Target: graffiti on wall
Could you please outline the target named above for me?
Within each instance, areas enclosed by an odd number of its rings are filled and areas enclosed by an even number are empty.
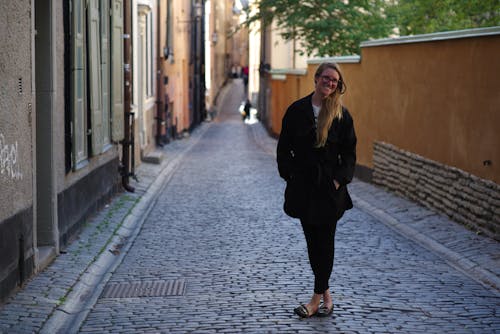
[[[12,179],[17,180],[22,180],[23,176],[19,162],[18,155],[18,145],[17,141],[13,144],[8,144],[5,139],[4,135],[0,132],[0,176],[5,176]]]

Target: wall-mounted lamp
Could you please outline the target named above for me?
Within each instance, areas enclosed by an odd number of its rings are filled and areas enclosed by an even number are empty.
[[[262,63],[261,61],[259,68],[259,73],[262,74],[268,73],[271,69],[271,68],[270,64],[266,63]]]
[[[201,3],[197,3],[194,5],[195,17],[198,19],[202,17],[203,9]]]
[[[163,49],[163,55],[165,60],[167,60],[167,59],[172,63],[174,62],[173,53],[173,48],[166,46]]]
[[[212,43],[215,44],[216,44],[218,40],[218,36],[217,32],[213,32],[212,34],[212,38],[210,39],[212,39]]]

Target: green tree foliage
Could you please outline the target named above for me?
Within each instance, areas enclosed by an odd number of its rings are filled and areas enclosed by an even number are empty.
[[[442,0],[438,1],[432,0],[399,0],[393,2],[388,10],[388,14],[398,28],[401,35],[406,35],[430,33],[444,31],[493,26],[500,25],[500,0]]]
[[[273,21],[279,29],[281,36],[286,40],[300,40],[304,49],[298,52],[316,56],[324,56],[347,55],[359,53],[359,44],[363,41],[372,39],[389,37],[397,31],[401,35],[406,35],[500,25],[500,0],[341,0],[256,0],[257,11],[253,15],[249,15],[246,24],[256,21],[261,21],[265,25],[269,25]]]
[[[386,1],[381,0],[275,0],[261,0],[256,3],[258,7],[257,13],[249,17],[247,24],[261,19],[265,25],[269,25],[273,20],[279,29],[282,36],[285,40],[297,39],[301,41],[304,49],[299,52],[310,55],[321,56],[329,55],[330,56],[352,54],[359,52],[359,43],[370,38],[379,38],[388,36],[392,28],[384,12]]]

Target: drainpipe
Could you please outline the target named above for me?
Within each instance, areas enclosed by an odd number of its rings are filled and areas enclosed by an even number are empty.
[[[130,192],[134,192],[136,190],[131,186],[129,184],[129,177],[132,175],[131,170],[130,154],[131,144],[131,136],[130,117],[133,116],[130,111],[131,99],[131,59],[131,18],[132,14],[131,7],[131,0],[127,0],[123,1],[124,19],[124,77],[124,139],[122,142],[122,158],[123,162],[122,179],[122,185],[124,189]]]
[[[192,50],[193,82],[192,97],[193,119],[192,128],[201,122],[204,110],[202,98],[204,98],[204,88],[202,85],[202,70],[204,57],[203,50],[203,45],[204,39],[203,30],[204,0],[193,0],[192,5]]]
[[[19,238],[19,257],[18,262],[19,278],[19,286],[22,286],[24,282],[25,278],[25,251],[24,247],[25,243],[23,234],[21,234]]]
[[[202,8],[202,14],[200,20],[200,66],[199,70],[200,76],[200,112],[202,121],[207,118],[206,103],[206,99],[205,94],[206,92],[205,79],[205,22],[206,17],[205,16],[205,0],[200,0]]]
[[[197,102],[196,101],[196,88],[197,90],[196,81],[196,22],[196,10],[195,8],[196,0],[191,0],[191,6],[190,21],[191,25],[190,44],[189,79],[190,94],[189,99],[190,111],[189,130],[191,130],[195,127],[196,123]]]

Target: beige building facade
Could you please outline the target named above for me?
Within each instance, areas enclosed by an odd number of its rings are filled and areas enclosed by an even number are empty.
[[[206,72],[206,94],[205,99],[208,111],[214,112],[217,95],[220,90],[230,76],[233,65],[235,65],[235,60],[232,54],[233,48],[235,44],[234,37],[231,33],[235,23],[235,15],[233,12],[233,1],[221,0],[207,0],[205,3],[206,18],[205,33],[205,48],[206,56],[205,60]]]
[[[122,52],[123,22],[122,1],[74,0],[70,2],[42,0],[29,2],[3,1],[0,5],[0,51],[2,85],[0,103],[0,214],[0,301],[33,274],[42,269],[63,249],[89,216],[119,189],[119,143],[123,138],[123,69]]]
[[[246,61],[243,41],[234,42],[229,34],[235,21],[232,1],[122,0],[42,0],[23,2],[7,0],[0,3],[0,149],[0,302],[31,276],[48,265],[81,229],[88,217],[94,214],[117,192],[130,189],[127,179],[157,146],[186,135],[207,118],[207,109],[213,106],[217,93],[224,84],[235,47],[241,54],[236,58]]]

